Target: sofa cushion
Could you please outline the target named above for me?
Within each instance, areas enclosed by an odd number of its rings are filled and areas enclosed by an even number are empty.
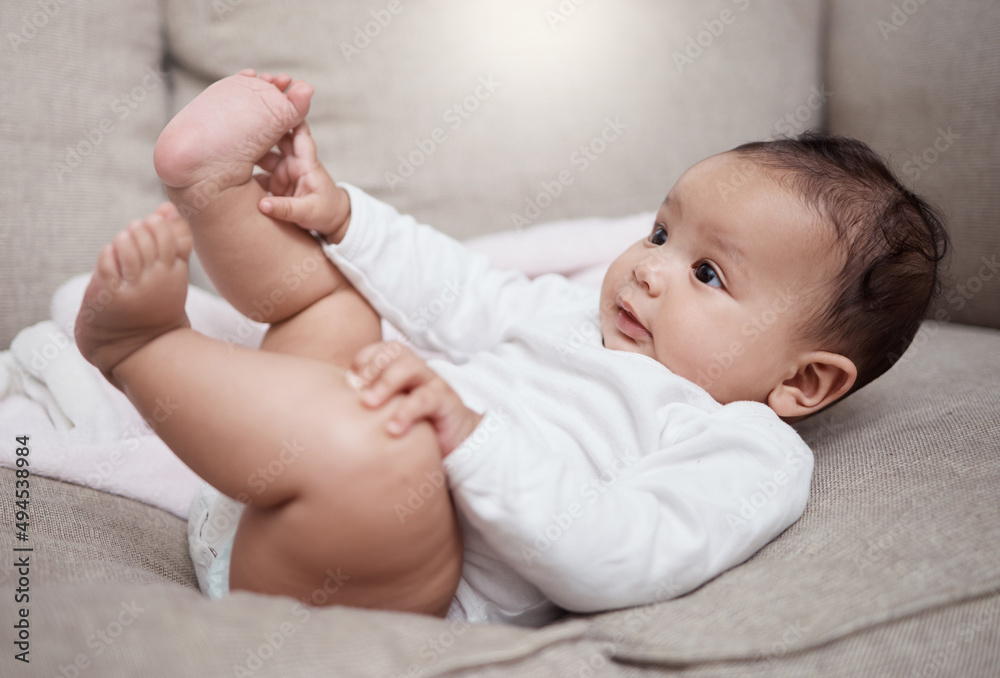
[[[434,2],[286,0],[280,3],[186,0],[165,1],[170,50],[177,67],[177,109],[210,82],[246,67],[272,71],[285,70],[316,85],[316,93],[308,121],[333,178],[349,181],[399,209],[460,238],[566,217],[626,215],[654,210],[681,172],[693,163],[748,140],[771,136],[782,125],[819,124],[822,105],[819,53],[820,2],[812,0],[779,7],[740,0],[682,3],[642,0],[627,3],[539,2],[528,0],[488,3],[442,0]],[[765,44],[781,44],[780,50],[758,49]]]
[[[36,552],[31,569],[31,584],[44,588],[58,586],[133,583],[174,583],[197,590],[198,585],[187,548],[186,522],[160,509],[122,497],[39,476],[30,476],[30,486],[28,543]],[[0,489],[5,515],[14,515],[15,473],[5,467],[0,474]],[[8,575],[11,563],[6,559],[0,567],[0,579]],[[32,456],[44,454],[45,450],[30,446]],[[13,541],[10,527],[3,539]]]
[[[505,675],[616,675],[637,664],[694,675],[741,676],[752,670],[779,676],[835,675],[990,675],[1000,661],[996,651],[1000,628],[1000,460],[997,456],[1000,365],[981,359],[1000,351],[1000,331],[927,323],[902,363],[852,397],[798,426],[817,454],[813,493],[803,518],[748,561],[683,597],[646,606],[595,615],[574,615],[538,631],[501,626],[468,626],[416,615],[336,608],[301,612],[290,599],[239,593],[220,601],[208,601],[196,590],[181,520],[135,502],[41,478],[32,479],[32,540],[38,546],[32,580],[39,592],[32,614],[38,620],[39,666],[54,675],[81,653],[104,675],[188,675],[197,667],[207,676],[263,661],[255,675]],[[129,641],[107,647],[100,657],[85,641],[133,603],[145,611],[127,631]],[[0,469],[0,510],[13,512],[13,474]],[[15,578],[0,569],[0,594],[7,596]],[[6,530],[0,538],[6,549],[13,536]],[[765,501],[768,488],[748,502]]]
[[[152,146],[165,121],[168,84],[161,69],[162,49],[159,6],[147,0],[97,0],[85,2],[6,0],[0,6],[5,66],[0,89],[3,105],[0,140],[0,183],[3,187],[0,220],[0,346],[5,347],[19,329],[49,317],[48,304],[54,290],[70,276],[93,269],[99,249],[131,219],[144,215],[164,198],[152,165]]]
[[[829,100],[830,126],[833,132],[861,138],[892,157],[902,179],[944,209],[954,246],[946,289],[935,308],[933,318],[1000,328],[1000,200],[1000,117],[1000,14],[995,3],[966,0],[946,3],[888,0],[865,2],[835,0],[831,2],[829,80],[832,93]]]

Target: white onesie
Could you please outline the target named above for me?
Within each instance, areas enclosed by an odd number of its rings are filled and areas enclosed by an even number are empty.
[[[650,603],[686,593],[751,556],[800,517],[807,502],[813,465],[812,453],[795,431],[763,403],[744,401],[721,405],[701,388],[645,355],[603,348],[598,319],[599,292],[553,274],[530,279],[518,272],[492,269],[488,258],[347,184],[341,184],[350,194],[352,215],[346,236],[339,245],[324,244],[324,251],[381,316],[397,327],[414,346],[445,356],[427,362],[482,419],[476,430],[443,461],[465,539],[463,575],[448,617],[459,620],[541,626],[566,610],[590,612]],[[398,506],[402,521],[413,507]]]

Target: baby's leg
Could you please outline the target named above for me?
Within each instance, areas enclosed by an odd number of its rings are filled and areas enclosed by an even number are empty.
[[[257,208],[265,191],[252,177],[254,163],[291,129],[304,121],[313,88],[285,75],[256,77],[250,70],[212,84],[181,111],[163,130],[154,151],[154,163],[170,198],[190,224],[200,261],[221,295],[248,317],[273,325],[263,349],[307,355],[346,366],[359,348],[382,338],[377,314],[324,255],[315,240],[298,226],[266,217]],[[324,341],[306,328],[326,323],[337,328],[337,343]],[[310,319],[285,326],[283,322],[305,311]]]
[[[310,599],[320,588],[332,593],[327,603],[444,615],[453,596],[462,568],[461,538],[444,478],[436,436],[429,424],[420,424],[398,439],[383,433],[391,408],[367,411],[344,381],[344,371],[326,362],[229,346],[191,330],[184,312],[191,235],[183,219],[157,213],[121,233],[101,253],[82,308],[102,310],[79,315],[76,328],[77,342],[84,356],[104,372],[156,426],[156,432],[188,466],[222,492],[248,503],[233,545],[230,587]],[[408,503],[417,491],[424,504],[414,510]],[[171,403],[172,412],[162,412],[163,402]],[[423,487],[428,484],[437,488],[429,494]]]

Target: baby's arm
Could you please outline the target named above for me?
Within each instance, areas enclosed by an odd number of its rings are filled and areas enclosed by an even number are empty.
[[[258,208],[265,214],[325,235],[325,253],[376,311],[403,332],[415,345],[445,353],[455,363],[474,351],[494,346],[507,328],[519,320],[562,305],[588,291],[560,276],[547,275],[531,280],[521,272],[495,270],[486,256],[470,251],[459,242],[399,212],[350,185],[337,186],[318,161],[314,143],[304,122],[279,143],[279,153],[270,153],[257,164],[270,174],[257,177],[262,186],[274,195],[261,198]]]

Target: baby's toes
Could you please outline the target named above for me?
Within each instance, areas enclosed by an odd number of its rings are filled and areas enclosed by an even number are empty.
[[[314,88],[309,84],[301,80],[295,80],[286,91],[286,95],[299,115],[303,117],[307,114],[310,106],[311,98],[314,92]]]
[[[133,228],[130,226],[134,240],[135,240],[139,250],[143,267],[147,268],[154,264],[158,259],[158,252],[157,243],[152,231],[153,224],[163,223],[163,218],[157,214],[152,214]]]
[[[165,219],[173,218],[179,214],[175,205],[172,202],[166,201],[157,206],[155,213],[160,215]]]
[[[187,221],[178,215],[177,218],[169,219],[165,222],[164,237],[169,240],[173,248],[173,260],[182,259],[186,262],[190,257],[193,247],[193,236],[189,225]],[[161,259],[165,261],[169,261],[169,259],[161,255]]]
[[[292,77],[285,73],[280,73],[275,76],[272,82],[279,89],[283,92],[287,89],[292,82]]]
[[[119,266],[122,281],[127,284],[136,280],[141,270],[142,260],[138,247],[131,234],[131,223],[130,228],[119,232],[112,241]]]
[[[170,220],[160,220],[159,222],[150,225],[152,234],[156,242],[159,261],[169,265],[173,264],[177,256],[175,235]]]
[[[121,281],[121,273],[118,260],[115,253],[115,248],[112,243],[108,243],[103,247],[99,253],[97,263],[97,270],[101,278],[110,283],[116,283]]]

